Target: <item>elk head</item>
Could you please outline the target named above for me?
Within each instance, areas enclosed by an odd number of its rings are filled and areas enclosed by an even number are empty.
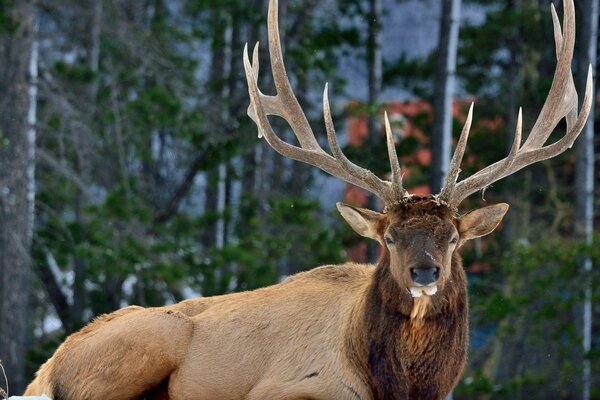
[[[541,111],[525,142],[521,145],[522,131],[522,112],[519,110],[512,148],[507,157],[458,182],[461,161],[464,153],[471,124],[473,111],[472,104],[456,147],[444,184],[439,194],[424,196],[411,195],[402,186],[402,176],[387,114],[384,118],[391,171],[391,181],[382,180],[373,173],[350,162],[342,152],[338,144],[329,106],[327,84],[323,96],[323,109],[325,124],[331,155],[320,147],[291,88],[283,62],[277,17],[278,0],[270,0],[268,16],[268,34],[272,73],[277,93],[275,96],[264,95],[257,87],[259,68],[257,43],[254,49],[252,63],[249,59],[247,46],[244,50],[244,63],[251,102],[248,113],[258,126],[260,138],[264,136],[271,147],[284,156],[316,166],[324,171],[377,195],[385,205],[382,213],[361,209],[338,203],[338,210],[357,233],[380,242],[384,249],[384,257],[388,257],[391,274],[398,285],[407,289],[415,298],[424,295],[432,296],[449,281],[452,255],[466,240],[486,235],[494,230],[508,210],[508,205],[503,203],[478,209],[461,216],[457,208],[466,197],[517,171],[530,164],[556,156],[571,147],[587,120],[592,100],[592,75],[590,66],[582,109],[578,114],[578,101],[571,70],[575,33],[573,0],[564,1],[564,17],[562,30],[555,10],[552,6],[557,65],[551,88]],[[274,133],[267,115],[279,115],[289,123],[298,141],[299,147],[285,142]],[[566,119],[566,134],[554,143],[544,145],[562,118]]]
[[[481,208],[459,217],[454,214],[452,210],[432,196],[412,196],[401,202],[388,206],[384,214],[343,204],[337,202],[337,207],[343,217],[354,230],[361,235],[378,241],[389,255],[389,266],[391,274],[399,287],[407,289],[413,297],[420,297],[424,294],[431,296],[438,292],[438,287],[443,288],[451,274],[452,254],[467,240],[486,235],[494,230],[500,222],[508,209],[508,205],[503,203]]]

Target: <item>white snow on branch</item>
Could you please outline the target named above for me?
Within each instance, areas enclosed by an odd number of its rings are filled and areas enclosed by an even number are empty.
[[[73,292],[71,288],[71,284],[73,283],[73,275],[68,273],[64,273],[60,268],[54,256],[50,251],[46,251],[45,254],[46,262],[61,292],[67,301],[69,305],[73,305]]]

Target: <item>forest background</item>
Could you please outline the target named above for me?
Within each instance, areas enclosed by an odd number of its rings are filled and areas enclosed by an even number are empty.
[[[327,263],[343,262],[358,239],[332,209],[343,196],[343,186],[314,168],[281,158],[257,137],[256,127],[245,114],[249,102],[242,68],[242,47],[261,41],[261,86],[269,93],[265,0],[0,0],[0,284],[0,359],[7,371],[13,395],[21,392],[36,370],[66,336],[98,315],[127,305],[158,306],[190,298],[252,289],[276,282],[293,273]],[[432,135],[421,142],[410,138],[396,144],[407,164],[419,150],[432,148],[432,167],[414,162],[406,186],[435,185],[451,143],[444,119],[457,137],[469,101],[475,100],[475,123],[467,150],[465,175],[504,157],[514,129],[518,106],[523,105],[525,133],[532,126],[549,89],[555,62],[549,0],[423,0],[281,0],[280,19],[288,74],[317,134],[323,133],[320,97],[324,82],[329,81],[340,142],[347,143],[347,121],[353,117],[366,121],[370,134],[360,148],[345,147],[352,160],[381,174],[387,173],[380,116],[391,103],[427,101],[434,109],[405,116],[394,124],[400,137],[406,123]],[[488,188],[484,196],[473,194],[464,207],[507,201],[512,207],[503,227],[484,241],[475,241],[462,251],[470,280],[471,344],[468,367],[454,393],[454,399],[600,399],[600,277],[597,229],[600,143],[591,120],[575,148],[558,158],[536,164]],[[598,0],[577,0],[576,5],[578,32],[573,67],[579,92],[589,62],[596,72]],[[398,6],[417,13],[427,8],[434,17],[419,35],[433,38],[435,47],[385,53],[420,26],[399,27],[389,34],[390,11]],[[452,97],[460,107],[452,119]],[[293,135],[281,124],[286,140]],[[458,41],[450,39],[459,25]]]

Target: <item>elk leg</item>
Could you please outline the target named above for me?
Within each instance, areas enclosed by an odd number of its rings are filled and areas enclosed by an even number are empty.
[[[122,310],[103,316],[69,337],[57,350],[51,359],[41,367],[36,379],[26,391],[26,395],[43,394],[38,392],[42,390],[53,398],[68,400],[84,398],[89,399],[128,399],[137,398],[162,383],[179,365],[187,349],[193,326],[189,318],[180,313],[155,309],[144,309],[137,307]]]

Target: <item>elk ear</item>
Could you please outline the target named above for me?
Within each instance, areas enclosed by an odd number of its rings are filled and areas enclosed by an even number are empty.
[[[378,232],[378,228],[380,221],[384,218],[383,214],[366,209],[353,207],[337,201],[336,205],[338,210],[347,223],[353,228],[353,230],[362,236],[376,240],[381,243],[381,238]]]
[[[500,203],[495,205],[489,206],[474,210],[459,218],[457,227],[462,240],[467,240],[487,235],[493,231],[499,224],[509,208],[509,205],[505,203]]]

